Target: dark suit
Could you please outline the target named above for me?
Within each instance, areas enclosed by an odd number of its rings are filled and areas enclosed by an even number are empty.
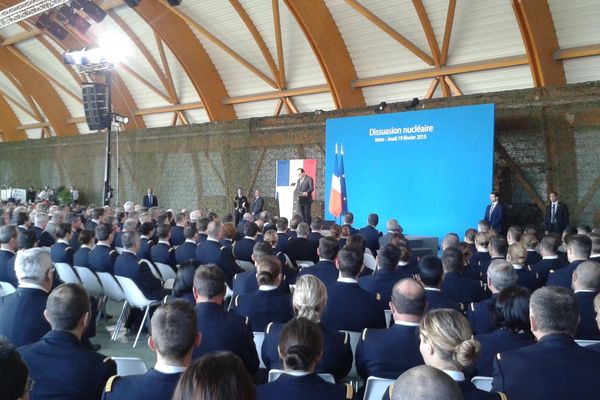
[[[183,232],[185,228],[177,225],[171,228],[171,231],[170,236],[171,234],[170,242],[172,246],[176,247],[180,245],[185,242],[186,239]]]
[[[257,197],[251,207],[251,211],[255,218],[256,219],[258,218],[259,214],[263,211],[264,205],[264,199],[261,197]]]
[[[152,247],[151,252],[151,261],[155,263],[160,263],[169,265],[174,271],[176,269],[175,250],[176,249],[169,244],[164,242],[159,241],[156,245]]]
[[[244,261],[253,262],[251,257],[253,252],[253,248],[256,242],[253,238],[245,237],[240,240],[233,243],[232,250],[233,255],[236,260],[240,260]]]
[[[274,250],[274,252],[286,252],[287,248],[287,243],[290,237],[291,236],[287,233],[277,232],[278,237],[278,241],[276,246]]]
[[[151,248],[155,245],[155,241],[151,239],[145,237],[141,237],[140,240],[140,246],[138,251],[136,255],[141,259],[151,260]]]
[[[315,263],[319,261],[319,257],[317,253],[318,243],[312,242],[305,238],[299,237],[289,238],[287,245],[287,249],[285,252],[295,265],[297,260],[306,261],[311,261]]]
[[[309,267],[302,268],[298,273],[298,277],[305,275],[312,275],[318,278],[327,286],[337,281],[339,274],[339,272],[335,266],[335,263],[331,260],[322,259],[317,263]]]
[[[379,239],[383,234],[375,228],[369,225],[366,226],[358,231],[358,235],[362,236],[366,241],[366,247],[370,249],[373,256],[376,256],[377,252],[380,248],[379,243]]]
[[[61,242],[57,242],[52,245],[50,249],[51,259],[53,263],[66,263],[72,266],[74,265],[73,262],[74,258],[73,257],[74,252],[70,245]]]
[[[12,251],[6,250],[0,250],[0,281],[9,282],[14,286],[18,286],[18,281],[14,267],[15,259],[16,255]]]
[[[440,289],[426,287],[425,290],[427,305],[427,311],[443,308],[453,309],[462,313],[464,308],[462,304],[448,298],[444,296]]]
[[[265,329],[269,322],[279,322],[284,323],[290,320],[293,316],[291,298],[290,294],[283,291],[279,288],[272,290],[260,290],[259,286],[259,290],[249,293],[243,295],[239,295],[234,298],[234,312],[238,315],[250,317],[253,331],[264,332]]]
[[[493,331],[498,327],[493,317],[493,316],[497,294],[491,294],[493,295],[489,298],[477,303],[472,303],[467,307],[466,314],[467,317],[475,334],[485,334]]]
[[[30,377],[37,382],[30,393],[30,399],[61,399],[96,400],[100,398],[107,381],[111,376],[116,374],[116,365],[114,361],[99,353],[84,348],[77,337],[69,332],[63,331],[50,331],[38,342],[19,348],[21,354],[28,367]]]
[[[543,400],[552,399],[596,399],[600,391],[600,353],[577,345],[571,336],[556,334],[549,334],[540,339],[537,344],[499,354],[494,363],[494,372],[492,386],[492,390],[504,392],[511,399]]]
[[[545,231],[557,233],[561,234],[564,230],[569,224],[569,213],[566,204],[561,202],[557,202],[555,212],[555,218],[553,224],[552,217],[552,209],[553,203],[548,204],[545,209],[544,216],[544,227]]]
[[[88,247],[84,247],[82,246],[74,253],[73,258],[73,262],[74,266],[79,266],[83,267],[90,268],[89,263],[89,254],[92,250]]]
[[[38,246],[41,247],[48,247],[52,246],[55,242],[55,239],[46,231],[39,227],[33,225],[32,229],[35,233]]]
[[[79,229],[72,231],[71,241],[70,239],[69,243],[73,250],[73,252],[75,252],[80,249],[81,244],[78,239],[81,231],[81,229]]]
[[[535,250],[527,250],[527,256],[524,262],[524,265],[526,265],[530,266],[539,262],[542,260],[542,256]]]
[[[231,288],[232,286],[233,277],[238,273],[243,271],[236,263],[230,248],[221,245],[219,242],[210,239],[202,244],[197,246],[195,255],[196,259],[202,264],[215,264],[224,272],[227,285]]]
[[[337,281],[327,287],[328,297],[326,309],[321,320],[324,326],[336,330],[345,330],[357,332],[361,332],[364,328],[386,328],[386,324],[383,306],[376,296],[363,289],[357,283],[343,282]]]
[[[195,259],[197,245],[192,241],[185,241],[178,246],[175,251],[175,259],[177,264],[182,265],[186,261],[190,259]]]
[[[546,285],[549,286],[558,286],[567,288],[571,290],[572,284],[572,275],[578,265],[586,260],[577,260],[564,267],[557,270],[551,271],[548,277]]]
[[[314,373],[298,376],[286,374],[279,375],[279,378],[272,382],[257,386],[256,391],[257,393],[256,400],[279,400],[283,399],[290,400],[337,400],[352,399],[354,394],[350,384],[335,384],[325,381]]]
[[[146,263],[142,261],[132,253],[128,251],[125,251],[117,257],[114,267],[114,275],[126,277],[133,280],[148,299],[156,300],[160,300],[168,293],[163,289],[161,281],[154,276]]]
[[[145,195],[143,199],[143,206],[146,208],[157,207],[158,205],[158,201],[156,196],[154,195]]]
[[[520,268],[515,268],[516,273],[518,278],[517,283],[518,286],[526,287],[531,292],[535,291],[538,287],[539,283],[539,277],[536,273],[532,272],[530,266],[523,266]]]
[[[108,272],[114,275],[114,268],[116,260],[118,256],[118,252],[115,250],[105,245],[98,244],[89,253],[88,258],[89,268],[97,272]]]
[[[481,352],[475,363],[474,369],[475,375],[482,376],[493,376],[493,363],[497,353],[502,353],[508,351],[535,344],[535,339],[529,331],[516,333],[507,329],[500,328],[488,333],[476,335],[475,339],[481,343]]]
[[[535,264],[531,265],[531,271],[538,275],[538,282],[539,286],[545,285],[549,274],[551,270],[555,270],[560,268],[559,260],[557,256],[556,258],[543,259]]]
[[[96,228],[98,223],[95,221],[91,219],[87,221],[84,226],[86,231],[87,230],[93,232],[95,232],[95,228]]]
[[[344,332],[328,329],[320,325],[323,339],[323,353],[320,362],[316,365],[315,373],[331,373],[337,381],[345,377],[351,369],[353,358],[348,334]],[[278,354],[278,343],[284,324],[280,323],[272,323],[267,326],[261,352],[263,361],[268,370],[273,369],[284,369]]]
[[[471,267],[478,270],[482,274],[486,274],[488,268],[490,263],[491,258],[489,252],[485,251],[477,251],[472,254],[470,258],[469,263]]]
[[[393,287],[399,280],[406,278],[413,278],[412,270],[411,272],[406,265],[392,270],[385,268],[378,269],[371,275],[364,276],[359,279],[359,286],[374,295],[380,294],[380,300],[384,308],[388,309]]]
[[[296,190],[298,193],[302,193],[306,192],[306,195],[298,195],[298,208],[299,212],[302,216],[305,222],[310,226],[311,222],[311,207],[313,199],[312,198],[312,194],[314,190],[314,182],[312,177],[305,175],[305,177],[298,180],[296,186]]]
[[[596,319],[596,314],[593,302],[597,292],[582,291],[578,291],[574,294],[577,297],[580,314],[580,321],[576,335],[575,334],[575,339],[600,340],[600,333]]]
[[[48,293],[40,289],[32,288],[17,288],[16,292],[0,298],[0,336],[4,336],[15,346],[20,346],[35,342],[42,338],[51,328],[49,324],[43,315],[48,297]]]
[[[212,351],[230,351],[242,359],[247,370],[252,375],[258,370],[259,364],[258,356],[253,338],[253,333],[249,319],[232,313],[228,313],[224,311],[222,306],[218,304],[209,302],[199,303],[195,306],[197,318],[197,330],[202,333],[202,339],[199,347],[194,350],[193,358],[198,358]]]
[[[101,400],[162,400],[171,398],[181,374],[182,373],[163,373],[150,368],[146,373],[141,375],[117,376],[111,377],[107,383]]]
[[[471,279],[465,277],[461,274],[457,272],[447,272],[441,286],[442,293],[447,297],[457,302],[465,304],[472,302],[478,302],[487,297],[486,293],[481,282]]]
[[[324,237],[320,232],[310,232],[308,236],[307,235],[307,240],[312,241],[310,242],[314,242],[317,244],[317,248],[320,240],[320,239]]]
[[[419,345],[418,326],[410,326],[395,324],[387,329],[365,329],[358,343],[355,357],[357,372],[365,380],[370,376],[374,376],[391,379],[395,379],[407,370],[413,367],[424,363],[419,350]]]
[[[486,207],[485,213],[483,219],[486,220],[495,231],[500,234],[503,232],[503,225],[505,216],[503,204],[498,202],[494,208],[490,216],[490,212],[491,204]]]

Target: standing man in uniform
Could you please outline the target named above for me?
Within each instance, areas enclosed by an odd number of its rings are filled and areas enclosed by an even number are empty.
[[[503,204],[499,202],[499,194],[496,192],[492,192],[490,195],[490,204],[486,208],[485,213],[483,219],[489,223],[490,227],[494,229],[497,234],[502,234],[503,230],[503,225],[505,216],[504,212],[504,208]]]
[[[556,233],[562,234],[564,230],[569,224],[569,215],[567,205],[559,201],[558,196],[556,191],[551,191],[549,194],[550,203],[546,207],[544,215],[544,220],[545,234]]]
[[[314,182],[312,177],[308,176],[303,168],[298,168],[298,180],[296,186],[296,191],[298,195],[299,212],[302,216],[305,222],[309,225],[311,224],[311,216],[312,194],[314,190]]]

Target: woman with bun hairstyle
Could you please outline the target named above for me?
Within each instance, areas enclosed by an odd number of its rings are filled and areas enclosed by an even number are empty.
[[[95,244],[95,236],[94,232],[86,230],[82,230],[79,234],[78,239],[80,246],[78,250],[74,253],[73,258],[73,265],[83,267],[89,268],[89,264],[88,260],[90,251],[91,251]]]
[[[338,382],[347,375],[352,365],[352,353],[348,334],[326,328],[320,324],[321,315],[325,309],[327,301],[327,291],[325,285],[316,277],[312,275],[303,275],[297,279],[292,301],[294,312],[297,318],[305,318],[317,324],[321,330],[323,341],[323,354],[315,369],[316,373],[331,373]],[[267,369],[283,369],[278,352],[278,344],[284,324],[280,323],[270,323],[266,329],[262,349],[262,357]]]
[[[256,332],[264,332],[266,327],[269,322],[279,322],[283,323],[289,321],[292,317],[291,296],[280,289],[282,277],[280,260],[275,256],[268,255],[260,258],[256,263],[256,277],[259,288],[255,292],[239,295],[234,298],[234,312],[239,315],[249,317],[252,325],[252,330]]]
[[[420,351],[426,365],[442,370],[455,380],[461,388],[465,400],[479,400],[506,399],[505,394],[494,392],[487,392],[477,389],[465,376],[464,371],[471,367],[479,355],[480,345],[473,337],[471,328],[467,319],[456,310],[446,309],[438,309],[425,314],[420,323]]]
[[[322,356],[323,342],[320,326],[305,318],[299,317],[290,321],[284,326],[280,336],[278,350],[285,372],[274,381],[257,387],[257,400],[278,400],[282,399],[291,400],[335,400],[352,399],[354,394],[351,385],[340,385],[327,382],[318,376],[315,372],[315,368]]]

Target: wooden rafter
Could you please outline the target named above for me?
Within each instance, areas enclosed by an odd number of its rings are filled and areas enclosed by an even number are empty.
[[[61,63],[63,63],[63,54],[60,53],[45,37],[40,35],[37,39],[54,57],[56,59]],[[78,85],[86,79],[81,75],[75,71],[75,69],[68,65],[65,65],[65,69],[73,79]]]
[[[274,115],[277,116],[279,116],[281,113],[283,105],[283,100],[281,99],[280,98],[277,102],[275,109]]]
[[[282,37],[279,4],[279,0],[272,0],[272,6],[274,25],[275,38],[276,44],[278,64],[278,80],[281,87],[285,87],[286,82],[285,73],[285,63],[284,58]]]
[[[349,5],[373,23],[380,29],[386,33],[422,60],[429,65],[434,65],[434,61],[433,58],[420,49],[410,41],[361,4],[356,0],[345,0]]]
[[[431,80],[430,86],[429,86],[425,95],[425,98],[428,99],[432,99],[435,92],[439,84],[439,78],[436,77]]]
[[[298,110],[291,99],[292,98],[286,97],[284,98],[283,98],[286,108],[290,114],[297,114],[298,112]]]
[[[442,66],[446,66],[448,55],[451,35],[454,21],[454,17],[456,8],[456,0],[449,0],[443,40],[440,62]]]
[[[125,64],[120,64],[119,67],[126,71],[133,77],[143,84],[143,85],[149,89],[164,100],[169,103],[174,103],[171,97],[163,92],[147,80],[132,68]]]
[[[437,68],[441,67],[441,59],[439,47],[438,43],[425,7],[423,4],[422,0],[412,0],[413,4],[418,16],[422,26],[431,52],[433,57],[434,64]]]
[[[463,95],[463,93],[458,86],[454,80],[449,76],[444,76],[443,78],[446,84],[447,84],[451,91],[453,96],[459,96]]]
[[[325,3],[321,1],[313,2],[301,0],[283,0],[298,23],[312,48],[315,55],[320,65],[331,91],[333,101],[337,109],[362,107],[366,105],[362,91],[353,89],[350,83],[358,77],[347,48],[332,16]]]
[[[257,101],[277,99],[280,98],[311,94],[324,93],[329,92],[329,87],[326,85],[316,85],[300,88],[260,93],[242,96],[229,97],[223,99],[223,104],[237,104]]]
[[[11,103],[22,111],[29,115],[31,117],[35,119],[39,118],[30,110],[22,104],[16,99],[1,90],[0,91],[0,96],[3,96],[7,101]]]
[[[600,55],[600,44],[593,44],[595,45],[579,46],[571,48],[560,49],[554,52],[553,55],[554,60],[562,60]]]
[[[178,104],[166,106],[150,108],[136,110],[134,115],[149,115],[165,113],[181,111],[187,110],[200,109],[204,108],[202,103],[196,102],[197,103],[182,104]]]
[[[0,94],[0,129],[3,133],[3,141],[19,141],[26,140],[27,136],[25,132],[17,127],[20,123],[18,117],[10,106],[5,98]]]
[[[180,119],[183,123],[184,124],[189,124],[189,122],[183,111],[177,111],[178,114]]]
[[[167,88],[173,101],[172,103],[178,103],[179,101],[175,87],[171,71],[166,55],[162,40],[158,34],[154,31],[153,31],[156,43],[166,79],[167,84]]]

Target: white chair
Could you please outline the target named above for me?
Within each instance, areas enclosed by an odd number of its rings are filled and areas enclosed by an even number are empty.
[[[66,263],[53,263],[54,266],[57,272],[59,277],[63,282],[67,283],[71,283],[82,284],[82,282],[77,273],[73,267]]]
[[[578,339],[574,341],[580,346],[583,347],[585,347],[593,345],[600,343],[600,341],[596,340],[592,340]]]
[[[373,271],[377,270],[376,269],[376,261],[374,256],[373,255],[366,252],[365,253],[363,258],[363,262],[365,266]]]
[[[360,339],[362,332],[344,331],[343,330],[339,332],[347,333],[349,335],[351,350],[352,348],[353,360],[351,369],[345,379],[357,381],[361,379],[358,374],[356,368],[356,353],[357,345]]]
[[[116,362],[117,368],[117,374],[120,376],[134,375],[138,375],[145,374],[148,369],[145,363],[141,358],[133,357],[110,357]]]
[[[476,376],[471,379],[471,381],[478,389],[490,392],[492,388],[492,382],[493,378],[492,377],[482,376]]]
[[[259,368],[266,368],[266,365],[265,365],[261,355],[262,351],[262,345],[264,340],[265,334],[264,332],[253,332],[255,345],[257,353],[259,358],[260,364]]]
[[[168,264],[160,263],[156,262],[158,263],[154,263],[162,277],[161,281],[168,281],[169,279],[173,279],[173,281],[176,277],[176,273]]]
[[[270,369],[268,375],[268,382],[271,382],[277,379],[281,374],[285,373],[285,371],[284,370],[276,369]],[[334,383],[335,383],[335,379],[332,374],[326,373],[321,373],[317,375],[327,382]]]
[[[156,266],[150,261],[146,259],[142,259],[141,261],[147,264],[150,270],[154,276],[162,282],[164,280],[162,276]]]
[[[390,327],[393,323],[391,319],[392,314],[391,311],[392,310],[386,309],[385,311],[384,309],[386,324],[387,327]]]
[[[111,336],[111,340],[114,341],[118,336],[120,329],[122,325],[125,314],[128,307],[127,298],[125,293],[118,282],[113,275],[107,272],[99,272],[97,275],[101,282],[104,290],[104,293],[108,299],[116,302],[123,303],[121,312],[117,321],[114,332]]]
[[[158,305],[162,302],[159,300],[153,300],[147,299],[141,290],[133,280],[129,278],[120,276],[115,276],[115,277],[121,286],[126,296],[129,306],[140,309],[145,312],[134,342],[133,348],[135,348],[142,330],[148,317],[149,311],[152,306]]]
[[[115,249],[118,253],[119,255],[123,253],[122,252],[124,251],[124,248],[120,247],[115,247]]]
[[[1,291],[0,297],[3,296],[5,296],[13,293],[17,290],[16,289],[11,283],[3,281],[0,281],[0,293]]]
[[[371,376],[367,379],[365,389],[364,400],[381,400],[384,394],[391,384],[392,385],[395,381],[392,379],[387,379]]]
[[[236,260],[236,263],[245,271],[249,271],[254,269],[255,268],[253,263],[248,261],[240,260]]]
[[[296,260],[296,264],[298,267],[299,268],[306,268],[311,266],[314,265],[314,262],[309,260]]]
[[[84,287],[90,296],[95,296],[99,297],[104,296],[104,290],[102,285],[99,279],[92,270],[86,267],[74,266],[75,269]]]

